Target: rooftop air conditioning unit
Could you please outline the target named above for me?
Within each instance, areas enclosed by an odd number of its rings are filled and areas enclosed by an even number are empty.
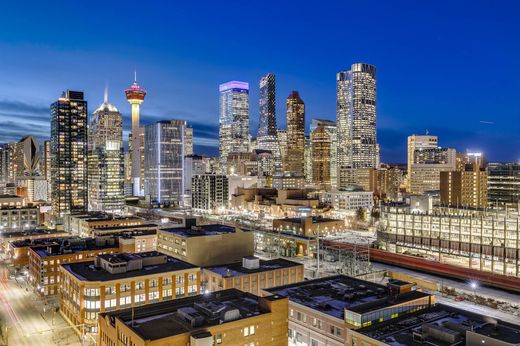
[[[252,256],[246,256],[248,257],[243,257],[242,262],[242,266],[247,269],[258,269],[260,266],[260,261],[258,257]]]

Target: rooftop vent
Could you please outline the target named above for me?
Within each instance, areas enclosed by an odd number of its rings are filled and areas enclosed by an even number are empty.
[[[243,257],[242,262],[242,266],[247,269],[258,269],[260,266],[260,262],[259,258],[253,256],[249,256],[247,257]]]
[[[184,308],[179,308],[177,311],[178,316],[180,317],[189,323],[193,328],[202,326],[204,323],[204,318],[198,311],[191,307],[182,307]]]

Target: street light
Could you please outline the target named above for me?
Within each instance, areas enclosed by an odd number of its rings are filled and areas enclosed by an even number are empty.
[[[478,283],[475,281],[471,281],[470,284],[471,289],[472,287],[474,297],[476,297],[476,290],[478,287]]]

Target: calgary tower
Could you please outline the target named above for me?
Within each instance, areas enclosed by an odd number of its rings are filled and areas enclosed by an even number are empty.
[[[125,90],[125,94],[128,101],[132,107],[132,128],[131,139],[132,143],[130,156],[132,165],[131,174],[133,186],[133,194],[136,196],[141,196],[143,188],[142,188],[143,154],[143,130],[140,126],[139,121],[140,105],[144,100],[147,92],[137,84],[137,80],[136,73],[134,73],[134,82],[131,87]]]

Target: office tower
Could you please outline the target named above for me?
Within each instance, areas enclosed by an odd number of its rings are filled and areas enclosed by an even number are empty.
[[[140,116],[140,104],[143,103],[146,95],[146,91],[140,87],[137,83],[135,74],[134,82],[130,88],[125,90],[125,94],[128,101],[131,105],[132,111],[132,121],[131,144],[129,147],[131,155],[130,156],[132,171],[132,176],[133,192],[135,196],[141,196],[144,183],[143,181],[143,154],[142,150],[143,146],[143,130],[140,126],[139,118]]]
[[[335,122],[329,120],[319,119],[312,119],[310,126],[310,134],[318,127],[323,125],[325,129],[329,136],[331,142],[330,149],[330,172],[331,188],[336,190],[337,186],[337,142],[337,127]]]
[[[32,176],[36,175],[40,173],[40,148],[38,143],[33,136],[24,137],[16,144],[14,162],[16,168],[15,173],[16,177],[28,176]]]
[[[192,206],[192,179],[194,175],[209,173],[210,169],[209,158],[198,155],[188,155],[184,157],[184,206]]]
[[[145,162],[144,166],[145,188],[145,194],[150,196],[150,200],[155,203],[165,206],[178,206],[182,205],[184,192],[184,131],[186,126],[186,122],[181,120],[166,120],[145,126],[145,137],[144,144]]]
[[[487,206],[487,172],[486,168],[481,166],[479,161],[457,166],[457,171],[445,171],[440,173],[440,194],[441,204],[445,205],[478,208],[483,208]]]
[[[88,137],[89,145],[89,210],[94,211],[104,211],[112,213],[121,213],[124,207],[124,152],[122,134],[122,115],[115,106],[108,102],[107,94],[105,91],[105,98],[103,103],[94,112],[91,118]]]
[[[322,124],[317,127],[311,134],[312,152],[312,175],[313,183],[321,190],[331,190],[330,174],[331,164],[331,138],[324,125]]]
[[[11,175],[10,171],[12,158],[13,154],[13,149],[12,151],[13,145],[10,143],[2,143],[0,146],[0,182],[5,183],[11,181]]]
[[[184,141],[185,141],[184,146],[184,154],[185,156],[192,155],[194,154],[193,147],[193,128],[191,127],[187,127],[185,128]]]
[[[87,178],[87,102],[84,98],[84,92],[67,90],[62,95],[56,102],[51,105],[51,179],[52,205],[54,215],[60,218],[67,213],[86,212],[88,203]]]
[[[283,163],[287,154],[287,130],[279,129],[277,129],[277,142],[279,147],[280,153],[280,158],[282,165],[282,172],[283,170]]]
[[[259,103],[260,109],[259,126],[257,136],[257,149],[271,151],[275,160],[275,173],[281,173],[282,169],[282,163],[276,123],[276,87],[275,89],[276,78],[274,74],[268,73],[260,79],[260,98]]]
[[[220,208],[227,208],[228,204],[229,186],[229,181],[227,175],[205,174],[201,174],[199,175],[194,175],[192,179],[192,208],[202,210],[216,210]]]
[[[495,207],[511,207],[515,209],[520,209],[520,163],[516,162],[507,162],[503,163],[489,163],[488,168],[488,205]]]
[[[304,128],[305,106],[297,91],[293,91],[287,98],[286,102],[287,112],[287,146],[284,164],[284,173],[303,177],[304,174],[304,155],[305,139]]]
[[[338,188],[343,189],[356,182],[356,169],[377,168],[379,161],[379,150],[376,135],[376,68],[372,65],[362,63],[352,64],[351,70],[337,73],[337,99],[336,108],[338,140]]]
[[[308,185],[313,183],[313,173],[312,152],[312,146],[311,137],[306,135],[305,137],[304,154],[304,175],[305,181]]]
[[[407,181],[406,185],[408,190],[410,189],[411,169],[414,162],[414,155],[416,149],[429,149],[438,147],[438,137],[426,134],[427,135],[415,135],[415,134],[408,137],[407,146]]]
[[[388,165],[381,165],[380,169],[374,169],[376,168],[369,169],[368,185],[367,191],[372,191],[376,199],[384,201],[398,201],[400,198],[400,188],[403,181],[403,171],[398,167],[392,167]]]
[[[51,154],[50,156],[51,150],[50,140],[45,140],[43,146],[43,174],[47,182],[47,200],[50,201],[51,197]]]
[[[238,81],[230,81],[219,86],[220,98],[220,116],[219,139],[219,148],[221,163],[225,172],[227,169],[227,158],[230,153],[240,153],[249,152],[249,141],[250,137],[249,130],[249,83]]]
[[[438,148],[415,149],[414,154],[414,162],[411,166],[410,187],[410,192],[416,194],[422,194],[428,191],[440,191],[440,172],[445,171],[454,171],[456,167],[456,153],[455,149],[436,147]]]

